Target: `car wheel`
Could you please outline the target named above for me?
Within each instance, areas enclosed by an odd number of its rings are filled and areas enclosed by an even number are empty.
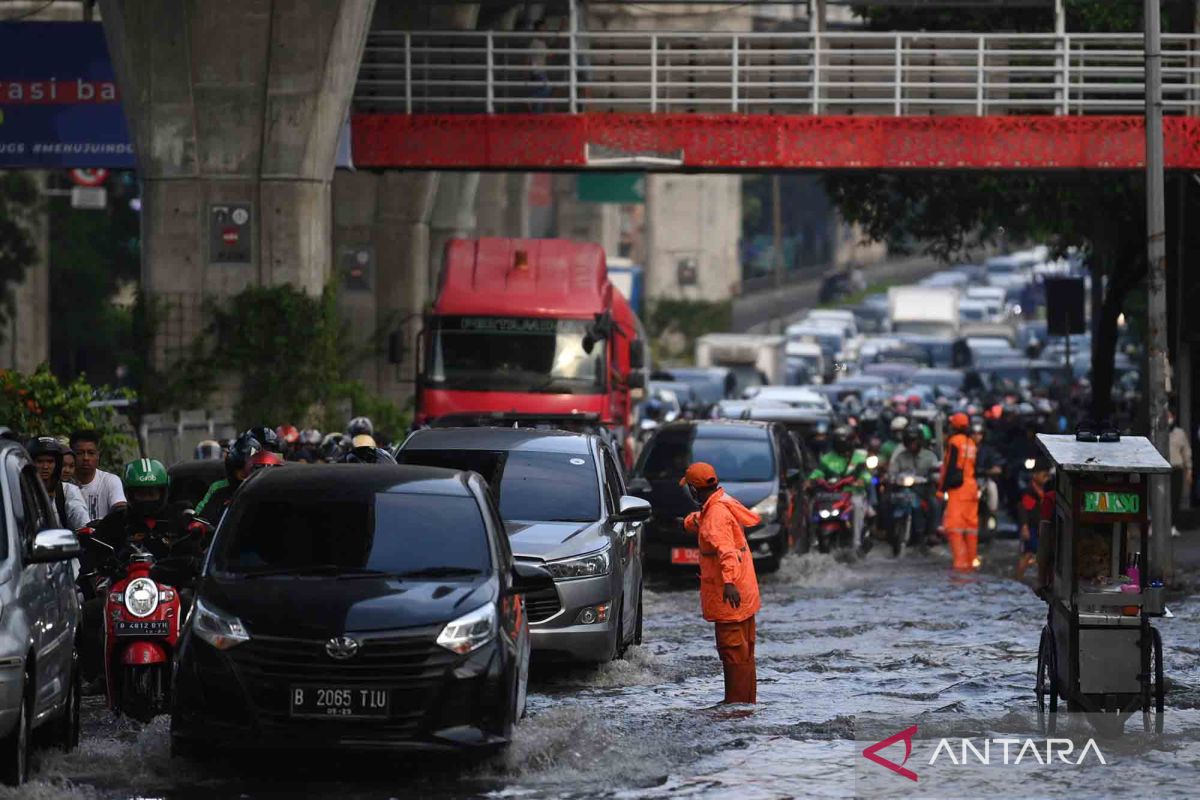
[[[15,727],[0,744],[0,777],[6,785],[19,786],[26,782],[28,775],[30,742],[32,734],[32,708],[33,686],[31,677],[27,671],[24,676],[22,698]]]
[[[633,642],[636,645],[641,645],[643,640],[644,602],[644,588],[642,584],[639,584],[638,595],[638,604]]]
[[[79,665],[78,651],[74,650],[72,654],[71,663],[71,671],[63,710],[57,725],[56,739],[60,747],[66,752],[74,750],[80,742],[81,716],[82,680]]]

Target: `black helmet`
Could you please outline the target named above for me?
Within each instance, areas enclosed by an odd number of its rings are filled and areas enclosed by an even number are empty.
[[[351,438],[362,434],[374,436],[375,430],[372,422],[367,416],[359,416],[350,420],[347,426],[346,434]]]
[[[226,473],[231,480],[236,480],[234,472],[246,468],[252,456],[264,449],[260,441],[248,430],[239,436],[231,445],[225,459]]]
[[[834,451],[845,456],[852,451],[852,431],[847,425],[839,425],[833,430],[831,440]]]
[[[195,460],[219,460],[222,456],[222,446],[218,441],[209,439],[199,442],[196,446],[194,455]]]
[[[340,463],[368,464],[397,464],[396,460],[387,450],[377,447],[364,446],[352,449],[340,458]]]
[[[343,446],[346,438],[343,433],[329,433],[322,441],[320,447],[320,456],[324,461],[331,462],[336,462],[344,455],[346,448]]]
[[[904,429],[902,437],[903,442],[906,446],[914,441],[924,444],[924,436],[923,432],[918,424],[911,424]]]
[[[284,451],[284,443],[279,437],[275,430],[267,426],[260,426],[249,429],[243,435],[248,434],[253,436],[260,444],[260,449],[264,449],[273,452],[282,454]]]
[[[35,461],[40,456],[50,455],[55,459],[55,467],[52,481],[58,481],[61,475],[64,453],[64,449],[58,441],[52,437],[45,436],[31,440],[26,449],[31,459]]]

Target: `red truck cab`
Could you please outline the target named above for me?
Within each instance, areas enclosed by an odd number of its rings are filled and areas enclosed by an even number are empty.
[[[604,251],[599,245],[564,240],[487,238],[448,241],[435,302],[425,321],[417,377],[416,424],[492,415],[501,419],[588,420],[612,430],[625,445],[631,432],[634,394],[645,385],[645,347],[640,324],[626,299],[609,282]]]

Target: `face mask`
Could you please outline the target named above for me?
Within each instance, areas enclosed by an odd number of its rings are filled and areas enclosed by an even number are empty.
[[[693,503],[698,506],[702,505],[698,492],[692,485],[686,484],[684,488],[688,496]]]

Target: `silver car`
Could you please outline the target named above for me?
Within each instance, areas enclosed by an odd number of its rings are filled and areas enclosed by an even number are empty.
[[[68,751],[78,743],[80,726],[80,678],[76,640],[80,612],[70,560],[80,555],[80,544],[74,532],[55,529],[49,499],[25,450],[16,442],[0,441],[0,493],[3,497],[3,529],[0,533],[0,696],[0,778],[12,786],[26,781],[33,730],[52,725],[53,738]]]
[[[526,596],[533,650],[543,656],[557,656],[577,661],[604,662],[621,656],[629,645],[642,641],[642,524],[652,513],[648,502],[625,494],[624,478],[612,451],[598,435],[556,431],[502,428],[449,428],[415,431],[397,452],[398,462],[476,471],[488,481],[507,529],[515,558],[544,567],[555,577],[555,588]]]

